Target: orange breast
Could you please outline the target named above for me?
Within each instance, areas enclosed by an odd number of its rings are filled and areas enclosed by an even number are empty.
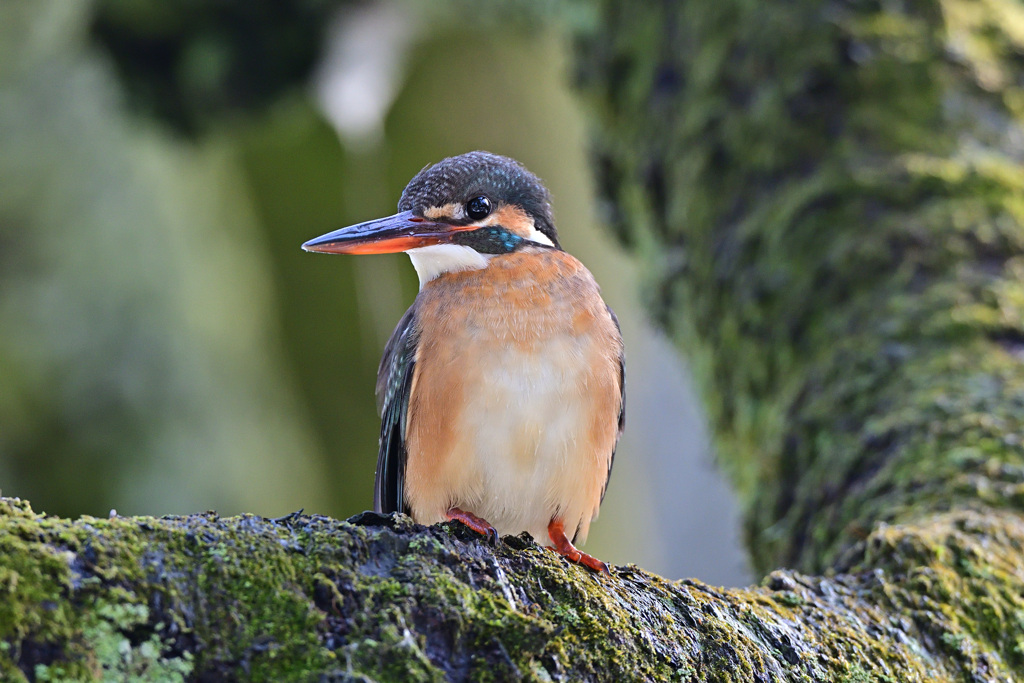
[[[487,518],[502,533],[528,532],[546,542],[543,530],[554,514],[566,516],[566,528],[579,527],[583,535],[596,512],[617,438],[617,418],[620,406],[619,361],[622,348],[619,333],[589,272],[574,257],[555,249],[533,249],[493,257],[486,269],[446,274],[430,282],[420,293],[416,311],[421,331],[408,413],[406,496],[415,519],[425,524],[439,521],[453,504]]]

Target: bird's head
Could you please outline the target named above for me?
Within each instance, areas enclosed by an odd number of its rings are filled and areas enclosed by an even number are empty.
[[[398,204],[399,213],[334,231],[302,244],[304,250],[328,253],[363,254],[408,252],[423,284],[446,272],[486,267],[489,258],[528,247],[560,248],[552,217],[549,193],[540,180],[515,160],[486,152],[477,151],[445,159],[420,171],[407,185]]]

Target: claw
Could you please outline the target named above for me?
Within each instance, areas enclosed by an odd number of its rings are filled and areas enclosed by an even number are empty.
[[[610,574],[610,569],[606,563],[594,557],[575,548],[566,535],[564,529],[564,523],[560,520],[552,520],[548,527],[549,536],[553,544],[553,550],[575,563],[583,565],[596,572]]]
[[[458,521],[474,531],[487,537],[491,545],[496,545],[499,539],[498,532],[491,524],[479,517],[469,512],[464,511],[454,506],[448,511],[446,515],[449,520]]]

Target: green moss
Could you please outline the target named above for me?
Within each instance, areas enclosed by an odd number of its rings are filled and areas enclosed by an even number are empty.
[[[81,639],[73,648],[83,653],[80,661],[36,665],[32,672],[36,681],[68,681],[90,679],[106,681],[137,681],[141,683],[183,683],[192,672],[192,654],[185,652],[176,657],[165,658],[166,644],[157,632],[141,643],[133,643],[128,636],[134,629],[147,623],[149,618],[148,610],[145,606],[126,604],[107,605],[99,604],[90,607],[82,614],[86,622],[81,631]]]
[[[37,680],[111,680],[128,675],[135,680],[181,680],[191,670],[190,653],[164,657],[167,647],[159,633],[140,638],[148,619],[148,608],[137,596],[120,585],[139,576],[134,568],[107,564],[107,547],[94,545],[92,535],[98,520],[83,518],[81,534],[65,521],[35,515],[25,502],[0,498],[0,641],[0,670],[15,681],[29,673]]]
[[[747,506],[747,532],[756,566],[765,571],[779,564],[825,571],[882,521],[894,524],[968,503],[1020,509],[1024,387],[1020,350],[1024,332],[1024,178],[1016,140],[1024,121],[1020,88],[1004,75],[1013,71],[1023,11],[997,2],[922,4],[896,11],[885,5],[797,2],[782,8],[707,1],[636,9],[623,2],[605,1],[602,28],[580,39],[580,81],[600,122],[598,149],[599,186],[613,208],[614,228],[644,261],[648,305],[686,352],[715,428],[718,456]]]
[[[847,573],[824,579],[777,571],[759,589],[723,590],[692,581],[672,583],[632,567],[616,568],[611,577],[591,573],[523,539],[510,539],[494,548],[457,526],[417,527],[404,518],[367,515],[349,522],[299,516],[280,523],[249,516],[221,520],[211,515],[159,519],[63,520],[23,514],[0,519],[0,568],[19,575],[16,590],[0,603],[7,609],[0,668],[8,679],[62,680],[232,678],[243,680],[301,680],[348,675],[382,681],[557,679],[742,681],[766,674],[771,680],[851,680],[932,680],[981,670],[1004,671],[982,654],[996,650],[1008,666],[1021,666],[1020,643],[1000,637],[1018,626],[1024,611],[1012,548],[1024,546],[1024,525],[1013,530],[991,515],[957,513],[924,531],[917,527],[890,526],[870,534]]]
[[[797,607],[803,603],[802,597],[792,592],[786,591],[780,593],[775,596],[775,600],[781,604],[790,607]]]
[[[613,228],[644,262],[648,306],[686,352],[715,429],[717,452],[747,508],[747,536],[756,568],[791,566],[836,577],[815,589],[864,591],[872,598],[840,619],[816,613],[814,596],[779,573],[765,583],[778,588],[768,606],[758,602],[745,619],[763,638],[777,638],[778,618],[828,625],[843,637],[826,645],[828,668],[842,680],[903,680],[897,654],[857,639],[857,629],[888,611],[894,620],[878,637],[936,656],[910,672],[906,680],[1020,677],[1020,651],[1013,618],[1019,611],[1020,580],[1008,568],[1020,562],[1024,477],[1024,201],[1019,139],[1024,125],[1024,96],[1013,74],[1020,53],[1024,8],[986,1],[903,5],[796,2],[782,7],[711,1],[644,6],[605,0],[601,28],[579,39],[579,79],[598,119],[598,186],[611,207]],[[737,656],[733,672],[761,664]],[[737,643],[731,630],[720,641]]]

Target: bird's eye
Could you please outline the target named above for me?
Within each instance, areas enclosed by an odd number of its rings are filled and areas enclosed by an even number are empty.
[[[487,217],[491,211],[491,201],[485,196],[478,196],[466,202],[466,213],[471,219],[477,221]]]

